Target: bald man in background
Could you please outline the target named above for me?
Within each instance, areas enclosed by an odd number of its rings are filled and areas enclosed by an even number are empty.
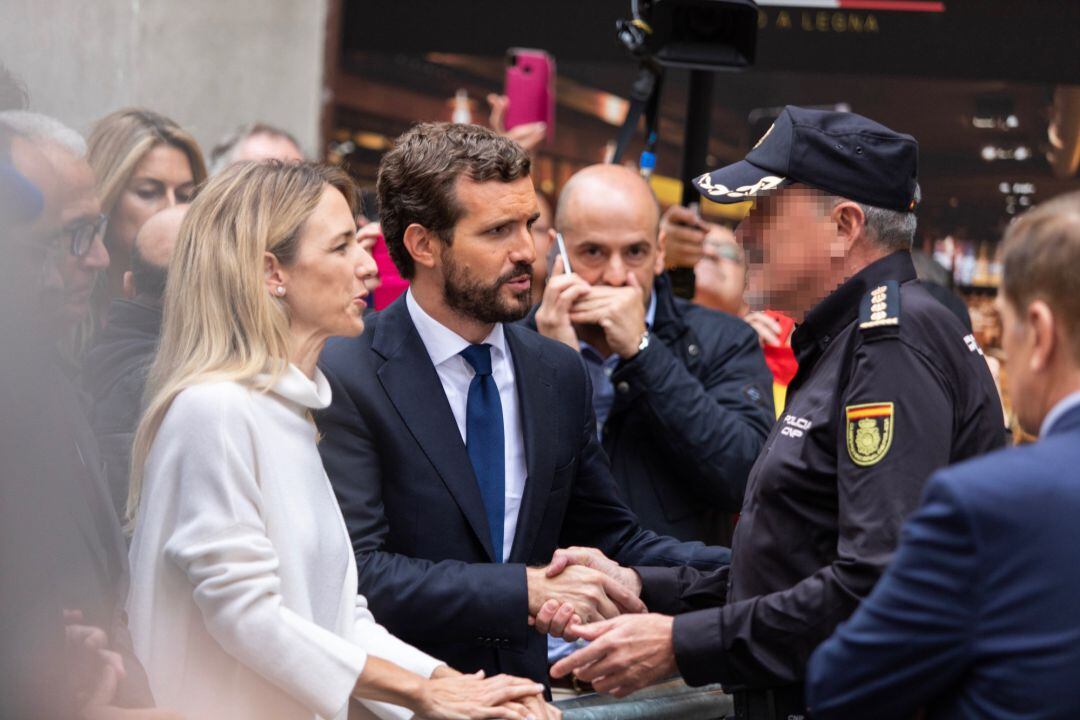
[[[676,298],[664,273],[664,247],[658,236],[660,211],[652,191],[638,173],[616,165],[592,165],[573,176],[562,191],[555,215],[555,231],[562,233],[573,273],[566,273],[562,259],[556,261],[541,303],[531,318],[540,334],[561,341],[580,352],[590,374],[599,436],[622,495],[645,527],[680,539],[727,545],[730,536],[729,515],[740,510],[746,479],[773,422],[771,379],[754,331],[741,320]]]
[[[188,205],[179,205],[164,210],[151,217],[137,233],[132,256],[132,269],[124,275],[124,298],[114,300],[109,309],[107,324],[87,357],[84,372],[84,387],[92,398],[91,424],[100,446],[112,499],[118,514],[122,518],[128,491],[130,455],[134,432],[141,414],[142,398],[147,374],[155,356],[162,325],[162,301],[166,282],[168,265]]]

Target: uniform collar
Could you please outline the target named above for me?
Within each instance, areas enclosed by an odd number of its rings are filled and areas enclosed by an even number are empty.
[[[841,285],[813,308],[807,315],[805,320],[796,330],[792,338],[792,344],[800,365],[821,345],[826,344],[857,319],[862,298],[871,290],[886,281],[895,281],[901,284],[916,279],[917,275],[909,251],[898,251],[871,263]]]

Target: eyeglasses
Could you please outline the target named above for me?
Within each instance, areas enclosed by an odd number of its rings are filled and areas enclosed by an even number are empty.
[[[95,241],[103,237],[107,225],[108,217],[104,214],[98,214],[97,216],[82,220],[76,225],[64,231],[70,236],[70,253],[76,257],[83,257],[89,252]]]

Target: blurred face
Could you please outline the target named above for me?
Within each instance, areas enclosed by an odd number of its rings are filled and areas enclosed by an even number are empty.
[[[828,280],[844,262],[844,243],[839,237],[836,224],[818,191],[809,188],[791,187],[767,196],[759,197],[745,220],[739,225],[736,235],[745,252],[750,272],[750,287],[753,304],[780,311],[798,318],[836,288],[828,286]]]
[[[531,225],[540,217],[531,178],[525,177],[506,183],[497,180],[479,183],[463,176],[456,182],[456,196],[463,213],[454,228],[451,244],[438,243],[445,303],[461,315],[486,323],[511,322],[523,318],[531,307],[532,265],[536,257]]]
[[[84,320],[90,311],[90,299],[98,274],[109,266],[109,255],[104,246],[102,231],[95,234],[85,255],[77,256],[71,253],[72,235],[80,229],[98,222],[101,210],[96,194],[94,174],[87,162],[76,157],[58,145],[49,145],[43,149],[53,166],[59,181],[59,230],[50,245],[53,250],[55,273],[47,271],[43,291],[43,304],[49,308],[61,329],[71,328]],[[60,280],[60,287],[50,287],[49,277]]]
[[[299,162],[304,160],[304,156],[296,145],[286,137],[261,133],[248,137],[238,144],[233,155],[233,162],[248,161],[280,160],[286,162]]]
[[[341,192],[327,184],[318,206],[301,228],[297,256],[291,265],[281,270],[293,331],[322,337],[339,336],[354,336],[363,331],[362,313],[366,305],[365,298],[368,293],[364,279],[376,272],[374,260],[363,249],[357,238],[355,221],[349,206]]]
[[[658,218],[655,204],[649,199],[614,194],[600,201],[581,195],[568,212],[568,223],[562,234],[573,271],[591,285],[621,287],[629,284],[629,276],[634,274],[643,291],[646,307],[650,302],[655,276],[663,270],[663,254],[658,244]]]
[[[193,172],[186,154],[176,147],[162,143],[152,148],[136,166],[132,175],[120,196],[109,220],[107,239],[108,247],[125,257],[130,254],[138,231],[151,216],[163,209],[190,202],[195,190]]]

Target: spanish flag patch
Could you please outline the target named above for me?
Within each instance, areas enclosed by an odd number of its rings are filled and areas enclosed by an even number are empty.
[[[845,406],[847,446],[852,462],[861,467],[868,467],[876,464],[885,456],[890,449],[893,437],[894,403],[874,403]]]

